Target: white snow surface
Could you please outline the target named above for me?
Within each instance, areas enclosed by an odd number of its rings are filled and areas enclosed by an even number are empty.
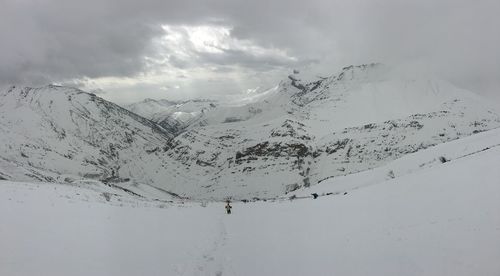
[[[326,180],[310,189],[296,191],[297,200],[280,199],[264,202],[233,203],[233,214],[225,215],[223,203],[187,202],[172,202],[142,199],[95,182],[90,185],[65,185],[49,183],[25,183],[0,181],[0,275],[385,275],[500,275],[500,211],[500,130],[496,129],[410,154],[376,169]],[[313,199],[308,195],[313,192],[334,194]],[[447,163],[438,162],[440,156],[446,157]]]

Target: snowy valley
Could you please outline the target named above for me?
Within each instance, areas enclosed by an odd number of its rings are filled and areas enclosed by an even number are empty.
[[[197,100],[180,102],[147,100],[123,108],[93,95],[73,88],[53,86],[34,88],[13,87],[0,93],[2,99],[0,106],[2,137],[0,167],[0,177],[7,180],[70,183],[81,181],[99,181],[111,186],[147,197],[156,194],[156,199],[183,198],[213,200],[235,199],[244,200],[275,198],[303,187],[310,187],[327,179],[359,172],[378,167],[408,154],[436,145],[499,127],[500,116],[497,108],[470,92],[459,89],[446,82],[432,79],[419,80],[396,74],[382,64],[369,64],[344,68],[333,76],[302,81],[300,73],[292,74],[275,87],[264,92],[252,102],[231,105],[207,100]]]
[[[295,0],[252,1],[236,0],[184,1],[164,0],[133,1],[113,0],[0,0],[0,261],[0,276],[469,276],[500,276],[500,35],[500,1],[429,1],[361,0],[357,1]]]
[[[500,109],[471,92],[457,88],[447,82],[430,78],[419,79],[398,73],[380,63],[347,67],[328,77],[309,78],[295,71],[276,86],[239,103],[226,103],[209,100],[170,101],[149,99],[133,104],[121,106],[75,88],[51,85],[37,88],[11,87],[0,91],[0,215],[3,221],[0,227],[0,275],[89,275],[497,275],[500,271],[500,170]],[[233,214],[225,215],[223,202],[229,198],[233,203]]]

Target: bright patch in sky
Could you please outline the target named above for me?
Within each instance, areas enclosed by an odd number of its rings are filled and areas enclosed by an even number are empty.
[[[180,55],[175,58],[189,57],[196,58],[196,54],[204,53],[213,54],[230,54],[232,51],[256,57],[265,57],[282,59],[284,61],[293,62],[297,61],[297,58],[289,55],[284,50],[275,48],[267,48],[259,45],[252,41],[239,39],[231,36],[231,32],[232,28],[225,26],[211,26],[207,25],[199,26],[184,26],[164,25],[161,27],[165,30],[166,35],[160,39],[159,44],[164,47],[165,52],[168,52],[170,56]]]
[[[146,97],[150,98],[183,99],[199,97],[203,93],[205,98],[210,98],[232,101],[232,95],[240,95],[253,90],[268,89],[276,84],[276,80],[285,77],[290,67],[295,65],[298,61],[296,57],[289,55],[286,50],[273,47],[265,47],[250,40],[240,39],[232,36],[232,28],[228,26],[214,25],[201,25],[197,26],[179,25],[163,25],[164,35],[154,39],[153,45],[155,54],[144,58],[148,66],[148,70],[136,76],[124,78],[114,77],[105,77],[90,79],[76,80],[84,89],[90,91],[98,89],[111,92],[119,92],[103,96],[111,101],[120,102],[129,102],[138,101]]]
[[[223,53],[222,48],[227,48],[227,43],[224,42],[228,40],[230,34],[230,29],[225,27],[199,26],[195,27],[185,27],[189,40],[197,51],[202,52],[219,53]]]

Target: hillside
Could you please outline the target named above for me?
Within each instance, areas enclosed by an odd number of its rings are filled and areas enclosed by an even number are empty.
[[[70,183],[82,179],[98,180],[106,182],[120,182],[133,177],[133,170],[124,171],[122,167],[129,166],[138,170],[147,164],[142,164],[142,159],[147,158],[153,150],[164,145],[172,136],[156,124],[114,104],[106,101],[96,96],[77,89],[50,85],[45,87],[37,88],[12,87],[0,92],[0,132],[2,142],[0,146],[0,177],[4,179],[46,181],[64,183]],[[160,160],[148,159],[149,164]]]

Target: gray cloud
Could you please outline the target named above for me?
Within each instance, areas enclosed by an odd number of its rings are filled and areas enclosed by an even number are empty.
[[[65,1],[3,1],[0,10],[0,34],[3,38],[0,48],[0,81],[18,82],[22,81],[31,82],[40,82],[55,81],[66,78],[113,76],[129,76],[141,71],[144,66],[143,56],[148,55],[148,49],[151,39],[159,34],[161,30],[157,25],[136,24],[136,18],[122,19],[115,20],[116,16],[107,17],[107,12],[98,10],[102,7],[96,3],[95,7],[71,6]]]
[[[495,0],[432,0],[411,1],[389,0],[323,0],[301,1],[295,0],[257,1],[235,0],[178,1],[162,0],[98,0],[76,1],[52,0],[3,0],[0,4],[0,83],[23,83],[38,84],[83,78],[118,77],[134,77],[171,68],[181,71],[173,75],[183,75],[184,86],[199,91],[184,91],[191,96],[203,92],[202,77],[197,78],[193,84],[185,85],[190,77],[186,70],[209,67],[212,72],[239,72],[250,79],[245,85],[260,86],[256,77],[271,69],[276,77],[297,66],[312,66],[331,73],[345,65],[378,61],[396,65],[412,64],[436,73],[464,87],[493,96],[498,94],[500,67],[500,38],[496,29],[500,24],[500,19],[496,14],[500,9],[500,2]],[[157,40],[166,34],[160,25],[183,26],[222,26],[231,28],[230,36],[233,40],[264,49],[276,49],[287,55],[279,55],[272,51],[257,54],[245,48],[221,48],[219,53],[201,51],[185,41],[182,45],[185,56],[177,54],[172,47],[158,47]],[[161,91],[150,84],[129,86],[125,94],[130,94],[133,87]],[[242,85],[229,82],[224,87],[236,90]],[[216,88],[205,93],[212,93]]]
[[[205,63],[219,65],[223,66],[228,65],[238,65],[247,67],[255,69],[255,70],[264,71],[270,70],[277,67],[291,67],[298,63],[295,61],[281,57],[270,55],[266,55],[258,56],[251,53],[240,50],[227,49],[223,49],[221,53],[199,53],[198,55],[201,63]]]

